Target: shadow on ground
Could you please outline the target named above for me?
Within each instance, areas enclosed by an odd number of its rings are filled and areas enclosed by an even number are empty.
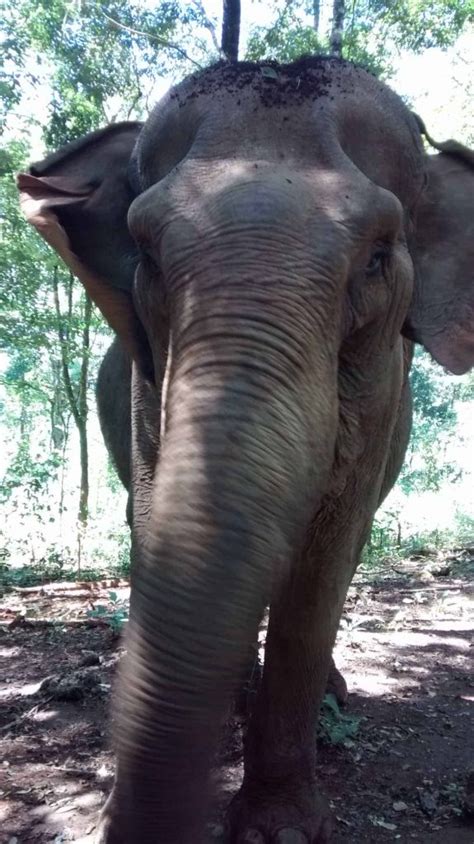
[[[336,663],[345,677],[351,694],[344,713],[351,719],[360,718],[357,734],[338,746],[321,744],[319,752],[321,787],[329,799],[336,819],[334,844],[394,841],[433,844],[474,844],[474,829],[464,811],[466,780],[474,759],[472,719],[474,698],[470,633],[473,589],[464,578],[443,577],[430,580],[390,575],[368,582],[360,578],[350,590],[335,652]],[[109,748],[109,697],[120,649],[116,638],[107,627],[12,625],[11,597],[6,595],[0,639],[0,654],[2,658],[0,736],[2,740],[2,779],[0,799],[0,843],[29,844],[91,840],[99,808],[111,784],[113,761]],[[209,842],[224,841],[224,808],[241,780],[241,722],[232,717],[225,731],[216,772],[216,807],[209,828]],[[55,603],[54,618],[61,619],[61,611]],[[49,676],[55,682],[42,683]]]

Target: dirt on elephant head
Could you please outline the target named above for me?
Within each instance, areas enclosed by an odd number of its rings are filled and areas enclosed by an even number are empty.
[[[262,106],[289,106],[308,99],[315,100],[324,96],[333,96],[336,89],[343,92],[353,90],[355,79],[362,74],[372,80],[372,84],[381,86],[369,71],[338,58],[322,55],[303,57],[294,62],[285,64],[274,61],[246,62],[230,63],[221,61],[202,71],[191,74],[183,83],[172,90],[170,95],[171,99],[177,98],[181,105],[201,95],[214,95],[224,91],[228,94],[238,92],[250,87],[259,92]]]

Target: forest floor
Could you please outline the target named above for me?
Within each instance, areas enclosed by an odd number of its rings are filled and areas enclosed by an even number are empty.
[[[472,549],[435,559],[399,562],[376,572],[359,573],[349,592],[335,652],[335,662],[347,681],[350,696],[343,710],[331,698],[325,708],[325,740],[319,739],[320,782],[335,815],[334,844],[396,841],[438,844],[474,844],[474,685],[472,650],[474,553]],[[0,844],[37,844],[92,840],[98,811],[112,782],[113,759],[110,749],[109,695],[121,649],[117,630],[122,624],[128,589],[125,581],[105,581],[97,583],[57,583],[30,590],[17,588],[4,595],[0,607],[0,655],[2,659],[0,737]],[[224,841],[224,807],[242,779],[241,720],[232,716],[224,732],[216,770],[217,800],[209,832],[209,844]]]

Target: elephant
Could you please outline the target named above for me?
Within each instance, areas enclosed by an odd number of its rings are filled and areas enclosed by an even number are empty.
[[[96,389],[96,398],[101,431],[111,460],[124,487],[129,493],[126,512],[128,524],[132,528],[132,509],[130,464],[131,450],[131,383],[132,361],[120,340],[116,337],[107,351],[99,368]],[[249,651],[244,686],[236,689],[234,708],[237,715],[244,716],[248,714],[248,690],[253,688],[257,679],[260,675],[257,642]],[[348,690],[346,682],[331,658],[326,688],[326,693],[334,695],[339,705],[344,706],[348,699]]]
[[[226,706],[241,676],[265,606],[270,606],[265,665],[245,737],[243,783],[228,809],[229,841],[259,844],[313,844],[331,839],[331,818],[316,781],[315,726],[343,604],[377,507],[398,477],[409,437],[411,418],[409,372],[415,343],[421,343],[449,371],[462,374],[474,364],[474,152],[452,140],[428,156],[423,146],[424,127],[392,90],[361,68],[337,58],[308,57],[292,63],[220,63],[191,75],[167,94],[144,124],[118,123],[73,142],[17,177],[26,215],[82,282],[118,336],[100,377],[115,380],[117,355],[131,380],[131,424],[115,454],[132,454],[121,472],[132,493],[132,581],[130,615],[115,702],[116,778],[102,816],[100,840],[108,844],[188,844],[201,840],[212,793],[210,771]],[[126,412],[118,394],[117,415]]]

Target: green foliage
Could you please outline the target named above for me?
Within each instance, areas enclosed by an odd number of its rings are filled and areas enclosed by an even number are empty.
[[[18,80],[49,86],[51,91],[49,120],[43,128],[47,147],[52,149],[112,120],[140,117],[148,110],[146,95],[151,83],[175,70],[179,60],[182,76],[197,65],[207,63],[212,54],[201,39],[193,37],[193,30],[201,31],[209,22],[200,3],[189,4],[173,0],[162,0],[152,7],[128,0],[87,0],[81,3],[71,3],[66,0],[20,0],[5,13],[4,27],[11,63],[11,72],[6,74],[4,95],[7,108],[13,106],[19,97]],[[36,73],[32,75],[28,67],[35,63]],[[188,58],[187,48],[198,58]]]
[[[49,422],[51,460],[56,463],[68,441],[70,417],[85,430],[88,409],[87,392],[89,376],[95,373],[100,358],[90,347],[89,336],[106,333],[97,315],[91,315],[87,298],[79,285],[75,285],[69,272],[40,238],[31,231],[18,206],[18,197],[13,175],[16,170],[23,169],[30,156],[24,140],[10,142],[4,150],[1,163],[0,196],[4,218],[0,242],[0,308],[2,315],[0,326],[0,350],[7,354],[8,362],[0,376],[0,386],[4,388],[3,400],[10,399],[6,411],[6,421],[13,429],[13,439],[19,438],[18,448],[22,458],[15,458],[9,467],[3,485],[21,486],[21,477],[25,483],[21,507],[18,499],[15,505],[23,520],[27,511],[37,511],[36,522],[40,519],[39,510],[28,491],[36,470],[47,458],[25,460],[31,437],[38,439],[37,426],[38,415]],[[87,518],[87,483],[81,478],[80,508],[83,519]],[[41,449],[48,449],[46,431],[41,432]]]
[[[403,490],[407,493],[426,489],[437,490],[445,479],[453,481],[462,478],[463,468],[449,457],[449,447],[457,433],[457,402],[474,400],[474,380],[470,379],[468,383],[463,383],[446,374],[438,367],[433,366],[427,354],[417,348],[411,374],[411,381],[413,397],[413,423],[410,444],[399,482]]]
[[[362,565],[369,569],[389,561],[394,562],[405,559],[418,552],[420,548],[431,549],[433,553],[455,547],[470,545],[474,542],[474,515],[464,509],[456,507],[448,526],[438,527],[435,515],[429,527],[406,525],[404,515],[405,511],[410,509],[410,496],[407,496],[404,504],[398,512],[380,510],[374,520],[370,540],[365,547],[362,556]],[[469,507],[469,501],[464,505]]]
[[[436,46],[445,48],[451,46],[467,22],[474,20],[474,0],[437,0],[433,3],[426,0],[405,0],[398,2],[391,0],[360,0],[346,6],[342,38],[342,56],[361,65],[375,74],[387,77],[391,73],[394,59],[400,48],[416,52]],[[331,20],[315,29],[313,19],[314,5],[303,0],[293,0],[293,2],[275,2],[275,16],[271,27],[255,26],[251,29],[247,47],[246,58],[256,60],[265,58],[290,61],[303,55],[316,52],[329,53]]]
[[[452,45],[466,23],[474,21],[474,0],[400,0],[371,0],[367,4],[367,10],[376,22],[392,30],[393,36],[399,48],[411,50],[415,52],[434,47],[447,47]],[[361,15],[364,4],[359,7]]]
[[[284,62],[290,62],[302,56],[316,53],[329,54],[329,32],[316,32],[309,18],[301,16],[301,3],[290,3],[278,10],[274,23],[269,29],[261,26],[252,27],[247,46],[246,55],[247,60],[275,59]],[[342,52],[344,57],[357,63],[377,75],[387,75],[390,68],[385,41],[381,39],[374,43],[368,44],[372,31],[372,25],[362,17],[356,21],[352,19],[344,35]]]
[[[33,500],[34,512],[41,513],[41,518],[45,517],[43,511],[50,511],[50,505],[45,502],[48,484],[56,479],[60,463],[60,456],[54,452],[43,456],[37,453],[34,457],[30,454],[28,441],[25,437],[21,442],[17,453],[11,463],[0,485],[0,504],[11,497],[14,490],[21,487],[27,500]]]
[[[107,605],[103,604],[97,604],[93,609],[88,612],[88,616],[92,618],[99,618],[105,622],[116,634],[119,634],[128,620],[129,615],[128,606],[128,601],[119,599],[118,594],[112,591],[108,595],[109,600]]]
[[[33,563],[20,566],[13,566],[9,557],[8,550],[4,547],[0,547],[0,596],[13,587],[29,587],[61,581],[76,582],[78,577],[77,566],[74,559],[65,555],[60,555],[55,548],[49,549],[46,555]],[[88,583],[102,580],[105,576],[110,577],[118,576],[126,578],[129,574],[129,567],[123,569],[114,567],[114,560],[109,560],[106,568],[91,567],[87,566],[81,569],[80,580]]]
[[[463,458],[470,446],[463,439],[469,436],[472,425],[466,424],[466,411],[474,401],[474,382],[473,373],[460,378],[449,375],[432,362],[428,354],[420,349],[416,349],[410,378],[413,398],[413,426],[409,445],[397,485],[375,517],[370,539],[363,553],[363,562],[370,566],[388,558],[394,559],[406,556],[421,546],[441,548],[472,541],[474,537],[474,517],[469,473],[465,478],[466,464]]]
[[[286,3],[283,7],[277,10],[275,21],[271,27],[254,26],[251,30],[247,45],[246,54],[246,60],[256,61],[264,58],[278,60],[284,62],[289,62],[305,54],[324,52],[327,48],[327,39],[320,37],[315,31],[314,27],[303,21],[298,14],[300,3]]]
[[[353,715],[349,715],[342,713],[334,694],[330,693],[325,695],[322,703],[319,720],[318,737],[324,743],[332,745],[343,745],[349,747],[353,745],[353,741],[358,732],[361,718]]]

